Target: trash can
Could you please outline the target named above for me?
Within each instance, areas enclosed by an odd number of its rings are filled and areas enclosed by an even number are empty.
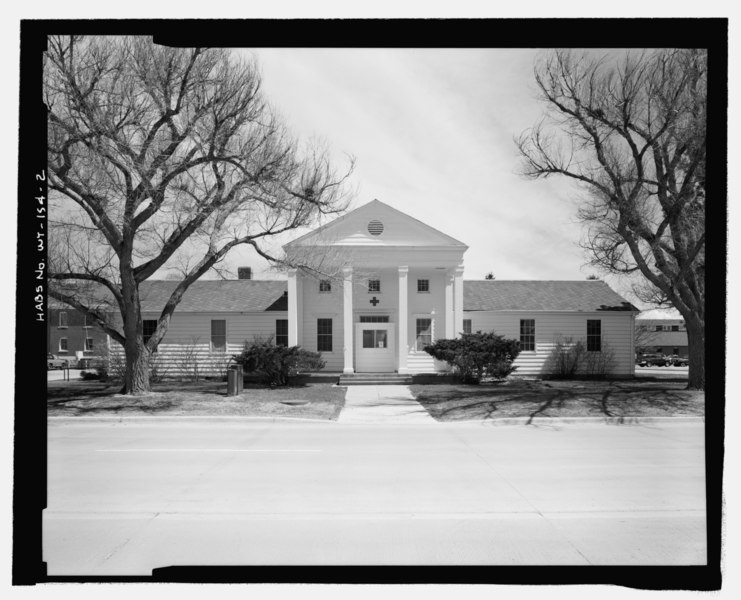
[[[233,396],[241,394],[243,390],[243,369],[242,365],[239,364],[233,365],[228,369],[227,376],[227,396]]]

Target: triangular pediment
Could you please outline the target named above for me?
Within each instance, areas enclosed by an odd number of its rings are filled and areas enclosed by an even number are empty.
[[[286,249],[305,246],[368,247],[378,248],[387,247],[426,247],[467,249],[465,244],[378,200],[366,204],[286,245]]]

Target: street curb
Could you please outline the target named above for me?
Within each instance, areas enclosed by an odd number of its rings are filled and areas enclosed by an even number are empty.
[[[47,417],[47,421],[66,422],[72,423],[77,422],[82,422],[89,423],[98,421],[101,422],[131,422],[142,421],[148,423],[178,420],[193,421],[205,420],[219,422],[265,421],[277,422],[286,421],[291,421],[315,423],[336,423],[336,420],[313,419],[294,417],[230,416],[188,415],[153,416],[137,415],[135,416],[89,416],[85,417],[81,416],[77,417],[69,416],[51,416]]]
[[[142,422],[149,423],[171,421],[205,421],[230,423],[251,422],[293,422],[347,425],[391,425],[428,426],[439,425],[448,426],[452,425],[479,426],[526,426],[592,425],[597,424],[609,425],[686,424],[701,424],[705,422],[704,417],[581,417],[550,418],[546,417],[535,418],[529,423],[530,417],[517,417],[496,419],[455,421],[438,421],[414,423],[396,423],[387,421],[345,422],[340,423],[336,420],[323,420],[294,417],[224,416],[201,416],[180,415],[176,416],[128,416],[124,417],[104,416],[77,417],[61,416],[50,416],[47,420],[60,423],[91,423],[98,422],[109,423],[113,422],[128,423]]]
[[[627,417],[565,417],[561,418],[537,417],[530,421],[530,417],[516,417],[481,420],[449,421],[444,424],[475,424],[496,426],[509,425],[554,425],[587,424],[621,425],[666,424],[698,424],[706,422],[704,417],[673,417],[629,416]]]

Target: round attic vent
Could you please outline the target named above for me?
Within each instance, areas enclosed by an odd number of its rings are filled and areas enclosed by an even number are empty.
[[[384,231],[384,227],[383,223],[377,220],[371,220],[368,225],[368,231],[371,235],[376,236],[380,235]]]

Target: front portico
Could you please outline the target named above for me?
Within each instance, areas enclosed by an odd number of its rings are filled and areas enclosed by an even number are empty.
[[[446,365],[437,363],[422,348],[436,339],[453,337],[463,330],[463,255],[467,248],[464,244],[378,201],[374,201],[285,246],[287,255],[312,264],[312,269],[290,271],[288,283],[288,319],[289,345],[297,344],[323,353],[328,370],[338,370],[346,374],[361,372],[395,372],[406,374],[444,370]]]

